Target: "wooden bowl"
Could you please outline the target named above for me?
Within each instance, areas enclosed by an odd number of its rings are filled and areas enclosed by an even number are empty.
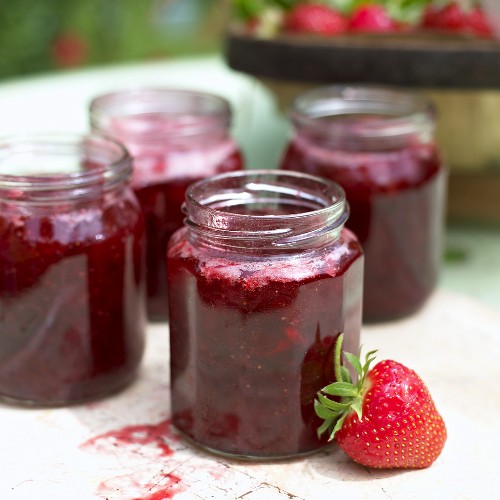
[[[349,83],[387,85],[410,88],[425,95],[433,101],[438,110],[437,139],[451,172],[449,196],[449,213],[452,218],[500,222],[500,196],[492,196],[492,186],[500,187],[500,41],[472,39],[454,37],[355,35],[327,38],[307,36],[283,36],[273,39],[259,39],[234,29],[228,33],[226,40],[226,58],[230,68],[256,76],[274,93],[280,107],[285,110],[299,93],[319,85]]]

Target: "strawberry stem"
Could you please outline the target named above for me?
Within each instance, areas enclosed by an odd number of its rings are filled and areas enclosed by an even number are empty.
[[[342,364],[341,361],[341,351],[343,340],[343,335],[341,332],[337,338],[335,347],[334,356],[334,369],[335,377],[337,381],[344,381],[341,369]]]
[[[318,439],[325,431],[329,432],[329,441],[333,440],[337,432],[342,426],[344,421],[351,412],[355,412],[359,420],[362,420],[362,406],[364,395],[367,390],[367,376],[371,364],[375,358],[376,351],[367,352],[363,366],[358,356],[345,352],[344,356],[357,374],[357,380],[354,384],[346,367],[342,365],[341,357],[342,353],[343,333],[337,337],[334,354],[334,371],[336,381],[326,386],[319,391],[314,402],[314,408],[317,415],[324,421],[317,430]],[[340,401],[331,399],[327,396],[340,397]]]

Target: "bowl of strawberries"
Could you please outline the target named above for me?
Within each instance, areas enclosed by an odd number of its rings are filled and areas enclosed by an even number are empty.
[[[500,65],[500,2],[495,0],[233,0],[233,18],[226,40],[226,57],[229,67],[255,76],[273,91],[281,108],[287,109],[292,99],[305,90],[324,84],[352,83],[402,86],[423,93],[435,103],[439,113],[437,138],[452,173],[450,184],[449,202],[464,214],[464,199],[455,201],[454,186],[457,181],[461,188],[477,180],[487,186],[491,185],[491,175],[498,184],[500,160]],[[472,197],[467,212],[484,203],[484,195],[476,199]],[[479,208],[479,217],[490,216],[492,204],[488,199],[484,209]],[[485,190],[480,184],[476,191],[480,193]]]
[[[236,19],[228,37],[227,60],[233,68],[264,77],[285,80],[311,82],[375,83],[434,88],[471,89],[497,87],[500,76],[500,67],[497,63],[500,47],[496,34],[497,14],[474,0],[234,0]]]
[[[484,38],[495,37],[497,11],[494,0],[484,1],[470,0],[245,0],[233,0],[235,21],[248,32],[265,37],[273,36],[279,33],[302,33],[329,36],[357,33],[382,33],[387,34],[403,31],[421,34],[425,32]]]

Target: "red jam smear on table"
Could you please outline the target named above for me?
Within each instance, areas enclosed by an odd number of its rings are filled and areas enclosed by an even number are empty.
[[[135,200],[128,196],[118,203],[93,202],[77,209],[72,206],[49,207],[50,214],[2,203],[0,213],[0,395],[22,401],[44,404],[62,404],[81,401],[110,393],[128,383],[136,373],[144,350],[143,263],[143,222]]]
[[[335,251],[330,248],[273,257],[255,254],[253,260],[242,261],[228,253],[210,251],[201,253],[190,244],[183,229],[173,236],[169,248],[168,275],[170,287],[177,292],[170,298],[172,419],[177,428],[203,446],[219,452],[244,456],[275,457],[303,454],[325,446],[325,441],[318,441],[316,430],[320,423],[314,412],[313,399],[319,389],[333,379],[333,344],[339,332],[347,332],[346,349],[358,350],[361,307],[362,257],[359,244],[350,231],[344,230]],[[189,297],[189,309],[184,297]]]
[[[88,440],[82,444],[82,448],[91,448],[100,449],[101,447],[113,449],[117,446],[151,446],[158,452],[160,456],[165,457],[172,455],[173,451],[167,442],[177,440],[177,437],[172,434],[170,430],[171,424],[170,420],[166,419],[156,424],[140,424],[127,426],[98,435]]]
[[[406,316],[420,309],[436,286],[440,261],[444,172],[435,145],[431,144],[409,144],[405,147],[371,152],[359,152],[332,150],[316,147],[301,139],[296,139],[289,144],[280,168],[317,175],[335,181],[345,189],[350,208],[350,216],[346,225],[359,237],[365,256],[363,319],[367,322],[391,320]]]

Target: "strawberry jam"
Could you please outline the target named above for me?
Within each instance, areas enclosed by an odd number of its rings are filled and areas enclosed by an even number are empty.
[[[334,87],[312,91],[302,95],[295,101],[292,116],[295,132],[282,161],[282,168],[321,176],[339,183],[345,190],[351,209],[351,215],[347,224],[357,235],[363,247],[366,259],[364,285],[363,319],[368,322],[390,320],[406,316],[420,309],[436,286],[441,254],[444,190],[444,172],[432,135],[434,121],[431,107],[410,94],[380,89],[344,88]]]
[[[182,226],[183,216],[181,209],[187,187],[194,181],[217,173],[243,169],[243,160],[238,147],[228,134],[231,115],[228,103],[220,97],[202,93],[167,89],[140,89],[133,91],[126,91],[100,96],[91,103],[91,125],[94,130],[116,138],[126,146],[134,158],[133,186],[140,203],[146,221],[146,252],[148,315],[151,320],[165,320],[168,316],[165,255],[167,242],[174,231]]]
[[[308,175],[264,171],[254,172],[220,175],[195,184],[188,189],[186,205],[186,227],[173,234],[168,249],[168,280],[170,295],[171,386],[173,422],[186,436],[210,451],[244,457],[266,458],[287,457],[311,452],[327,444],[317,439],[316,430],[320,422],[314,413],[313,402],[317,390],[333,379],[333,343],[340,332],[345,332],[348,348],[358,351],[361,315],[363,257],[357,238],[343,226],[348,214],[343,192],[336,184]]]
[[[96,137],[68,139],[54,138],[0,143],[0,397],[22,403],[41,405],[62,405],[96,398],[117,390],[133,379],[143,354],[145,323],[144,225],[140,208],[130,187],[131,161],[124,149],[116,143]]]

